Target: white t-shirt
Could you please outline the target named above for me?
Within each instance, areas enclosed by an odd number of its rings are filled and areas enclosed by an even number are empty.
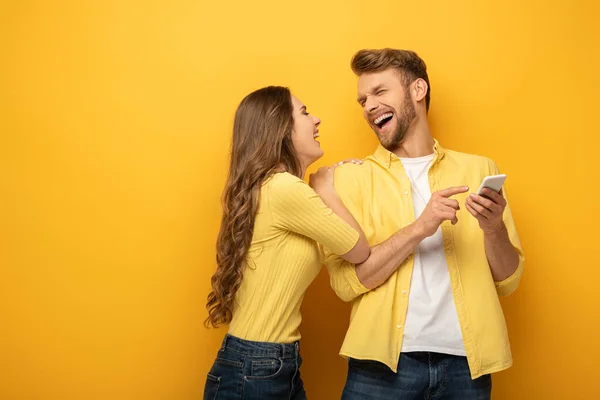
[[[465,350],[453,296],[447,262],[445,256],[441,228],[438,228],[435,234],[422,241],[415,250],[413,271],[409,295],[409,300],[403,339],[402,352],[425,351],[464,356]],[[435,155],[415,158],[400,158],[411,183],[415,218],[420,216],[431,196],[431,191],[428,178],[428,170]]]

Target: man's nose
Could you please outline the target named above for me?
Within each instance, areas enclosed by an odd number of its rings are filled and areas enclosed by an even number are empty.
[[[373,113],[379,107],[379,103],[374,99],[370,96],[368,96],[365,102],[364,109],[369,113]]]

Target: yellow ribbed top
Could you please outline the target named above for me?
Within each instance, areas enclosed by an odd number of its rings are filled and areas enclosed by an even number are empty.
[[[260,205],[255,221],[252,243],[248,255],[248,265],[244,271],[243,283],[236,293],[236,303],[229,329],[230,334],[246,340],[286,343],[294,342],[300,338],[299,327],[301,320],[300,308],[306,289],[319,273],[322,265],[322,257],[317,242],[323,244],[331,251],[340,255],[348,253],[356,244],[360,235],[329,208],[306,182],[288,173],[276,173],[264,183],[261,192]]]

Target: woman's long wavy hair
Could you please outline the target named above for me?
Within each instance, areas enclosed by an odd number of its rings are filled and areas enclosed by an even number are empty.
[[[285,171],[300,177],[302,173],[301,166],[292,142],[292,134],[294,122],[292,97],[288,87],[269,86],[251,93],[242,100],[235,114],[229,173],[222,198],[223,213],[220,230],[217,241],[217,269],[212,278],[212,290],[208,296],[207,307],[209,314],[204,325],[216,327],[229,323],[232,317],[236,292],[242,283],[247,254],[252,240],[255,218],[259,205],[261,187],[265,180],[278,171]]]

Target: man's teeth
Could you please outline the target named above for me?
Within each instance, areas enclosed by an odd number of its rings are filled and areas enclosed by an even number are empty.
[[[376,119],[374,121],[375,124],[378,124],[384,120],[384,119],[392,117],[393,114],[391,113],[386,113],[384,114],[383,114]]]
[[[317,132],[317,134],[314,134],[313,136],[315,139],[319,137],[320,136]]]

